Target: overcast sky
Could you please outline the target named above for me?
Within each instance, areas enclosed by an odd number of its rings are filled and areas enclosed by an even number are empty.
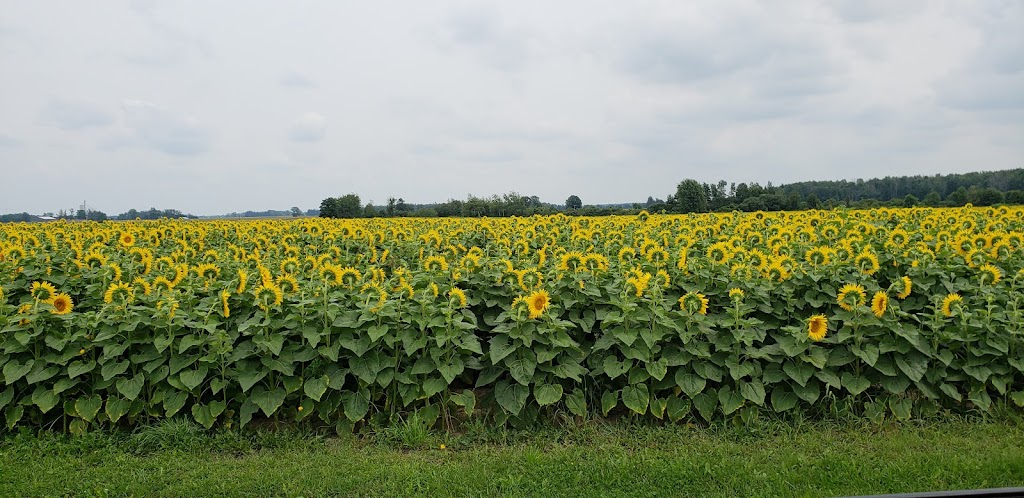
[[[353,192],[379,205],[392,195],[417,203],[517,191],[559,204],[574,193],[587,204],[644,201],[648,195],[664,198],[681,179],[774,182],[960,172],[1024,167],[1024,1],[680,1],[350,2],[211,1],[65,2],[3,0],[0,11],[0,212],[45,212],[87,204],[112,215],[131,209],[172,208],[197,214],[318,206],[321,198]]]

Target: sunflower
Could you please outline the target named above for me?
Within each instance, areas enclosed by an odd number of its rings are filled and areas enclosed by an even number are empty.
[[[902,291],[897,294],[897,298],[902,300],[907,298],[911,294],[912,288],[912,281],[909,276],[903,276],[901,279],[902,287],[903,285]]]
[[[817,266],[826,265],[830,262],[829,251],[827,247],[814,247],[814,248],[807,250],[805,254],[805,260],[813,266]]]
[[[874,295],[871,302],[871,307],[873,314],[877,317],[881,318],[884,314],[888,306],[888,301],[889,299],[887,293],[883,291],[877,291]]]
[[[737,288],[732,288],[728,291],[728,295],[731,300],[737,301],[741,301],[745,296],[744,290]]]
[[[158,291],[168,291],[174,288],[175,284],[163,276],[157,276],[153,281],[152,285],[150,286]]]
[[[865,250],[854,259],[854,265],[864,273],[868,275],[873,275],[880,267],[878,260],[874,253]]]
[[[626,283],[630,285],[634,290],[635,297],[641,297],[646,290],[652,277],[651,274],[644,272],[639,272],[639,275],[632,276],[626,279]]]
[[[433,295],[436,299],[439,295],[439,289],[436,283],[432,282],[431,282],[429,287]]]
[[[241,295],[245,291],[247,283],[248,275],[245,269],[238,269],[238,284],[235,293]]]
[[[50,303],[53,307],[51,313],[58,315],[64,315],[69,313],[73,310],[74,304],[69,294],[61,293],[56,295]]]
[[[784,265],[783,260],[775,260],[764,270],[764,274],[769,280],[782,282],[788,279],[792,274],[788,267]]]
[[[297,273],[301,267],[300,263],[296,257],[290,257],[283,260],[280,264],[280,269],[281,273],[288,275],[293,275]]]
[[[326,262],[320,265],[320,273],[321,277],[328,286],[333,287],[337,286],[341,284],[341,268],[340,268],[328,262]]]
[[[623,246],[619,251],[617,257],[620,263],[624,265],[635,258],[636,252],[633,248],[627,246]]]
[[[726,242],[719,242],[710,246],[706,253],[706,257],[715,265],[721,265],[727,263],[731,256],[731,246]]]
[[[36,281],[31,284],[30,289],[31,294],[34,299],[40,302],[50,304],[57,294],[55,287],[51,283],[43,281]]]
[[[819,315],[815,315],[809,318],[808,323],[808,338],[815,342],[820,341],[826,336],[828,327],[828,320],[824,315],[820,314]]]
[[[565,252],[560,258],[560,261],[557,267],[558,271],[576,272],[583,264],[583,259],[584,257],[582,253],[575,251]]]
[[[122,282],[113,282],[108,287],[104,294],[103,301],[107,304],[111,304],[116,300],[124,304],[130,304],[134,299],[134,288],[126,283]]]
[[[962,306],[963,301],[962,296],[958,293],[949,293],[943,300],[941,309],[944,316],[948,317],[952,317],[953,311],[952,306],[955,304]]]
[[[120,235],[119,240],[120,244],[125,247],[130,247],[134,245],[136,240],[134,236],[130,233],[126,232]]]
[[[609,267],[608,259],[603,255],[595,253],[590,253],[584,256],[583,261],[584,268],[593,273],[608,271]]]
[[[534,319],[539,317],[550,307],[550,297],[547,291],[543,289],[539,289],[530,294],[526,299],[529,311],[529,318]]]
[[[837,302],[841,308],[847,311],[852,311],[855,306],[861,306],[865,304],[866,298],[866,292],[863,286],[856,284],[846,284],[840,288],[837,298]],[[851,298],[853,298],[851,303]]]
[[[26,315],[30,313],[33,305],[31,303],[27,303],[19,306],[17,312],[18,315]],[[27,316],[19,320],[19,325],[26,325],[30,323],[30,320]]]
[[[1001,271],[996,267],[990,264],[983,264],[979,269],[982,274],[982,281],[991,284],[995,284],[1001,279],[1002,275]]]
[[[434,255],[426,258],[423,263],[423,269],[430,271],[448,271],[449,266],[444,256],[438,255]]]
[[[681,296],[678,301],[681,309],[691,315],[695,314],[706,315],[708,308],[708,299],[703,294],[691,291]]]
[[[220,297],[221,297],[223,316],[226,318],[230,317],[230,312],[228,300],[231,294],[231,292],[227,290],[222,290]]]
[[[455,308],[463,308],[467,306],[467,300],[465,292],[461,289],[457,287],[453,287],[447,294],[451,301],[455,303]]]
[[[656,273],[654,278],[657,285],[663,289],[667,289],[671,284],[671,280],[669,274],[664,270],[659,269]]]
[[[275,305],[280,305],[283,300],[283,292],[279,287],[272,283],[268,284],[263,284],[254,291],[255,301],[258,307],[265,311],[269,311],[270,306]]]
[[[286,275],[281,275],[276,279],[275,283],[281,288],[284,293],[289,294],[297,292],[299,289],[297,280],[294,276],[285,274]]]
[[[668,255],[665,250],[659,247],[655,247],[646,252],[646,256],[647,260],[653,264],[659,266],[668,259]]]
[[[103,255],[99,253],[95,252],[91,252],[83,258],[84,265],[88,267],[93,268],[101,267],[106,264],[107,258]]]
[[[132,282],[133,284],[137,284],[143,289],[143,294],[147,296],[151,294],[152,288],[150,284],[147,281],[140,277],[136,277]]]
[[[341,283],[350,289],[354,288],[357,283],[362,280],[362,276],[359,271],[352,267],[345,267],[340,269],[339,279]]]

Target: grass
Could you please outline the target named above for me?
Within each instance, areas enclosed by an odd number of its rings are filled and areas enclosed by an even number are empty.
[[[204,430],[188,421],[176,420],[128,433],[97,432],[79,436],[26,432],[0,437],[0,496],[76,495],[81,496],[423,496],[824,496],[1024,486],[1024,422],[1016,415],[988,421],[955,420],[879,426],[853,422],[811,424],[767,422],[747,428],[643,425],[597,422],[571,427],[544,427],[531,431],[515,431],[470,424],[457,436],[426,431],[416,419],[366,437],[330,437],[294,429],[249,431]]]

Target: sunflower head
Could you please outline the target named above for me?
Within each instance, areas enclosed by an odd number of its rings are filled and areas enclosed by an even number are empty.
[[[873,314],[877,317],[881,318],[887,310],[889,299],[887,293],[883,291],[877,291],[874,295],[871,302],[871,307]]]
[[[223,315],[226,318],[230,317],[230,313],[229,302],[228,300],[231,295],[231,292],[227,290],[223,290],[220,295],[221,298]]]
[[[64,315],[70,313],[73,309],[74,305],[70,295],[63,293],[55,295],[50,304],[52,305],[53,309],[49,310],[56,315]]]
[[[657,270],[654,278],[657,286],[661,287],[663,289],[667,289],[671,284],[671,280],[669,274],[664,270]]]
[[[847,311],[852,311],[856,307],[864,305],[866,301],[866,291],[863,286],[856,284],[846,284],[840,288],[837,298],[837,304],[843,309]]]
[[[526,297],[526,302],[529,312],[529,318],[534,319],[539,317],[550,307],[550,296],[546,290],[542,289],[538,289]]]
[[[983,284],[995,284],[1002,278],[1002,274],[999,268],[989,264],[984,264],[979,269],[981,273],[981,279]]]
[[[245,291],[247,283],[248,278],[248,274],[245,269],[238,269],[238,284],[235,292],[239,295]]]
[[[452,305],[456,308],[463,308],[467,306],[467,298],[465,292],[461,289],[457,287],[453,287],[448,293],[448,296]]]
[[[737,288],[731,288],[728,293],[729,298],[734,301],[742,301],[745,296],[744,290]]]
[[[575,251],[571,251],[561,255],[559,264],[557,268],[560,271],[577,272],[583,264],[583,259],[584,257],[582,253]]]
[[[869,275],[873,275],[880,267],[878,260],[874,253],[865,251],[860,254],[855,258],[854,263],[858,268],[862,272]]]
[[[823,314],[811,316],[808,320],[808,338],[815,342],[820,341],[826,336],[828,328],[828,320]]]
[[[343,285],[351,289],[362,280],[362,276],[359,271],[352,267],[345,267],[340,270],[339,279]]]
[[[341,269],[328,262],[324,262],[320,267],[320,274],[325,283],[332,287],[337,286],[341,284]]]
[[[708,299],[703,294],[691,291],[680,297],[678,301],[681,309],[691,316],[696,314],[705,315],[707,314],[708,306]]]
[[[442,271],[447,272],[449,267],[447,262],[444,256],[438,255],[428,256],[424,261],[423,266],[425,270],[432,271]]]
[[[115,282],[110,284],[104,294],[103,302],[107,304],[118,303],[123,305],[127,305],[134,301],[134,288],[126,283],[122,282]]]
[[[277,285],[270,283],[269,285],[263,284],[254,291],[255,302],[258,307],[265,311],[269,311],[270,307],[276,305],[280,305],[283,300],[283,292]]]
[[[955,311],[961,309],[963,300],[962,297],[959,293],[949,293],[943,300],[941,308],[942,314],[946,317],[951,317]]]
[[[55,287],[51,283],[43,281],[34,281],[30,287],[30,292],[33,298],[40,302],[50,304],[57,294]]]
[[[902,288],[898,294],[897,293],[897,298],[901,299],[906,299],[911,294],[912,288],[912,281],[909,276],[903,276],[900,281]]]
[[[163,276],[157,276],[153,281],[151,285],[152,288],[158,291],[169,291],[174,287],[174,283]]]

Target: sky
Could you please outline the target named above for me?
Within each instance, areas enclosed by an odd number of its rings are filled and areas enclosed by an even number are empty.
[[[774,183],[1024,168],[1024,1],[1002,1],[625,1],[585,0],[493,2],[469,1],[129,1],[73,2],[0,0],[0,209],[0,213],[58,211],[86,204],[109,214],[153,207],[209,216],[235,211],[318,207],[322,198],[354,193],[380,206],[392,195],[416,204],[514,192],[559,204],[576,194],[587,204],[637,202],[670,194],[681,180]]]

